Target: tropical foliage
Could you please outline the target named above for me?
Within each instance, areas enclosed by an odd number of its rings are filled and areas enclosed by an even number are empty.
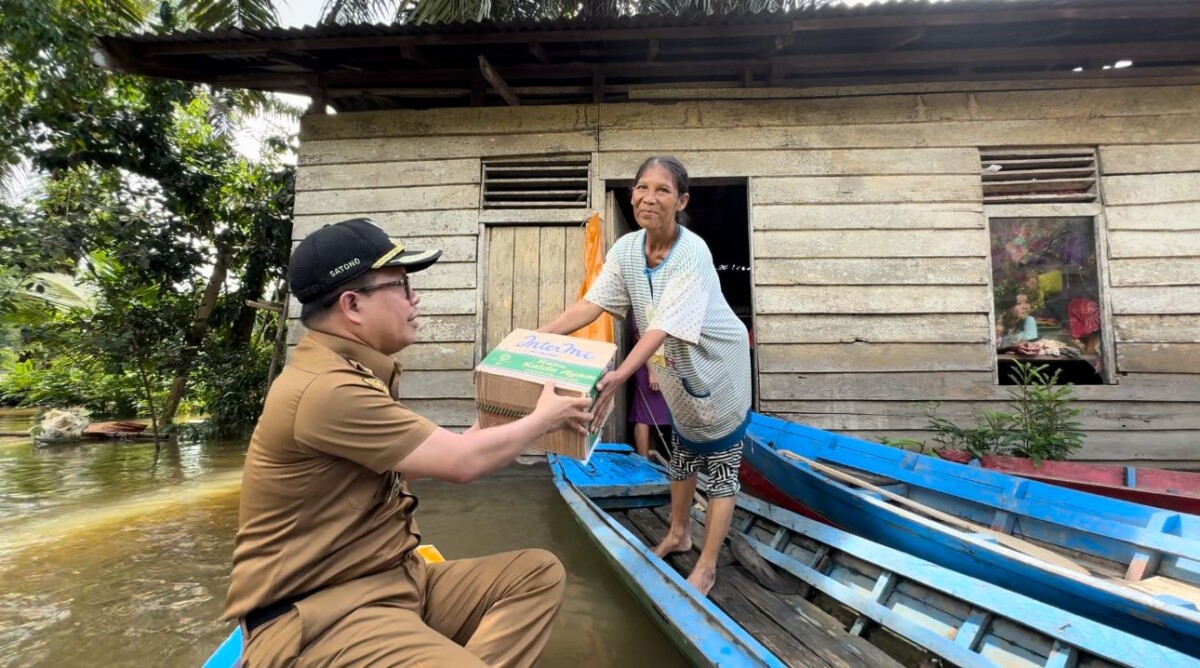
[[[278,24],[280,3],[269,0],[0,0],[0,244],[7,260],[0,266],[0,402],[63,406],[84,405],[97,415],[148,416],[170,424],[181,406],[209,414],[218,433],[232,435],[248,428],[261,405],[280,315],[248,304],[282,300],[282,277],[289,245],[294,171],[286,164],[290,137],[267,140],[259,156],[239,154],[236,136],[253,118],[295,116],[297,112],[270,95],[248,91],[220,90],[168,80],[115,75],[92,64],[93,35],[186,29],[267,28]],[[492,0],[326,0],[322,21],[329,23],[387,20],[418,23],[663,14],[783,11],[827,4],[828,0],[751,1],[639,0],[635,2]]]
[[[569,18],[613,17],[640,14],[677,15],[801,10],[831,4],[832,0],[637,0],[633,1],[597,0],[568,1],[560,0],[535,1],[520,0],[326,0],[322,10],[323,21],[329,23],[348,23],[369,22],[389,19],[402,23],[448,23],[490,20],[505,21]]]
[[[1008,390],[1010,397],[1006,403],[1007,411],[981,410],[973,425],[963,426],[937,415],[939,403],[926,402],[926,429],[933,433],[931,444],[913,439],[882,439],[885,444],[923,451],[944,449],[965,451],[975,458],[990,454],[1030,458],[1036,466],[1045,460],[1064,460],[1082,448],[1084,437],[1076,418],[1083,411],[1076,403],[1071,384],[1059,384],[1060,368],[1050,373],[1048,365],[1018,361],[1010,377],[1014,384]]]
[[[0,244],[10,252],[0,275],[0,327],[9,351],[0,362],[0,400],[47,405],[85,405],[96,414],[143,415],[169,423],[189,395],[195,408],[219,417],[214,428],[231,435],[251,424],[266,382],[265,359],[273,348],[276,314],[257,310],[246,302],[278,297],[290,236],[292,169],[282,161],[290,147],[285,137],[268,141],[256,157],[238,152],[236,132],[254,115],[289,111],[272,98],[210,89],[167,80],[112,75],[91,65],[91,35],[138,26],[152,30],[232,24],[260,27],[276,21],[270,2],[102,2],[98,0],[0,0],[0,50],[4,55],[0,85],[0,164],[31,169],[40,184],[23,199],[10,198],[0,209]]]

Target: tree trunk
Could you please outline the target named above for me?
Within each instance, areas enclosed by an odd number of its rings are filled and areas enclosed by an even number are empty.
[[[286,338],[288,321],[289,287],[285,281],[281,296],[282,309],[278,315],[277,328],[273,344],[268,373],[267,386],[268,390],[273,383],[280,360],[285,354],[283,350],[286,346]]]
[[[216,259],[211,275],[191,326],[185,338],[184,348],[180,352],[179,370],[174,378],[164,405],[159,422],[164,425],[171,425],[185,392],[191,369],[203,340],[206,325],[215,308],[222,287],[227,277],[229,264],[234,250],[226,244],[218,242]]]

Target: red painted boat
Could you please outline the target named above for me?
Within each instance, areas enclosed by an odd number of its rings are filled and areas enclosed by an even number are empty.
[[[769,481],[760,473],[749,465],[743,460],[739,469],[739,480],[743,491],[750,495],[816,521],[832,526],[837,526],[825,517],[793,499]]]
[[[1108,497],[1131,501],[1145,505],[1193,514],[1200,514],[1200,472],[1192,472],[1063,461],[1045,461],[1036,466],[1031,459],[1007,456],[985,455],[976,461],[968,452],[955,450],[936,450],[937,455],[947,460],[959,463],[977,465],[985,468]]]

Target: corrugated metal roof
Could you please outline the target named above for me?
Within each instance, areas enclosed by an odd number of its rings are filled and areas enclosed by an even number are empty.
[[[421,108],[495,103],[499,89],[519,90],[522,105],[627,100],[633,87],[800,87],[958,81],[1073,78],[1200,77],[1200,0],[894,0],[863,5],[836,5],[796,11],[675,16],[654,15],[506,22],[488,21],[429,25],[357,24],[99,37],[101,66],[128,73],[172,78],[216,85],[328,96],[338,110],[404,107]],[[1105,75],[1098,67],[1122,59],[1134,59],[1136,67]]]
[[[786,21],[863,17],[918,16],[924,14],[955,13],[984,14],[988,13],[1075,9],[1086,10],[1131,6],[1148,7],[1196,6],[1197,0],[1014,0],[889,0],[855,5],[835,4],[786,12],[672,15],[648,14],[577,19],[548,19],[513,22],[480,21],[434,24],[360,24],[307,26],[256,30],[238,28],[210,31],[189,30],[166,33],[138,33],[107,36],[135,43],[193,43],[251,41],[281,41],[297,39],[387,36],[567,31],[760,25]]]

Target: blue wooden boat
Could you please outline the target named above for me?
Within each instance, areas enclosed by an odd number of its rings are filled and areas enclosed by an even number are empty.
[[[754,415],[743,463],[785,496],[849,532],[960,573],[989,582],[1153,642],[1200,658],[1200,517],[1135,504],[925,456],[760,415]]]
[[[1160,668],[1194,666],[1196,661],[1185,654],[867,540],[747,496],[739,496],[731,536],[742,538],[761,562],[749,569],[744,555],[724,559],[718,573],[718,584],[708,598],[699,596],[682,578],[695,555],[673,555],[664,562],[649,550],[666,529],[666,477],[662,470],[618,446],[603,446],[587,464],[551,455],[549,459],[557,487],[573,514],[631,592],[694,664],[705,666],[841,666],[954,665],[969,667],[998,666],[1154,666]],[[751,575],[765,567],[786,592]],[[702,504],[693,507],[694,525],[705,522]],[[702,528],[698,527],[692,543],[697,544]]]

